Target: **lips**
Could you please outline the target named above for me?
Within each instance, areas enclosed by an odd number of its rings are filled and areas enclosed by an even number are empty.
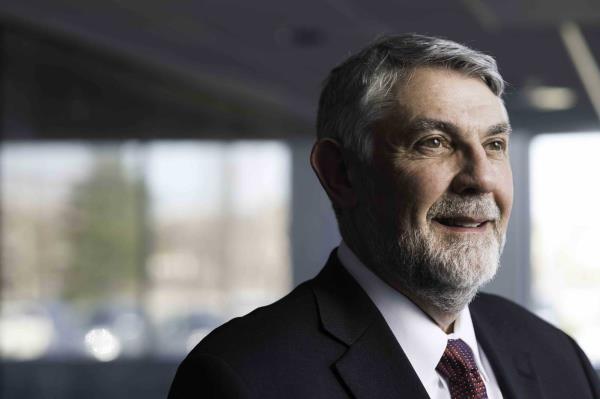
[[[483,218],[459,217],[445,217],[437,218],[436,216],[433,220],[443,225],[450,227],[475,228],[480,227],[491,219]]]

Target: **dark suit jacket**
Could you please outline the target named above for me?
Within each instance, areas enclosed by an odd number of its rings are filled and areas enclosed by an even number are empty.
[[[427,393],[382,316],[366,294],[332,254],[326,266],[316,278],[302,284],[281,300],[233,320],[218,328],[197,345],[179,367],[171,388],[169,399],[198,398],[325,398],[329,399],[344,398],[428,398]],[[488,357],[505,398],[547,399],[600,398],[600,383],[586,356],[570,337],[515,304],[496,296],[481,294],[469,305],[477,338]]]

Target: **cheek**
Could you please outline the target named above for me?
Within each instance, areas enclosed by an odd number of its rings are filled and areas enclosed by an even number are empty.
[[[403,205],[400,210],[404,217],[413,223],[417,223],[423,220],[426,216],[427,212],[431,207],[448,189],[450,178],[444,174],[436,173],[424,167],[409,174],[405,175],[401,182],[398,183],[399,192],[398,193],[398,202]]]
[[[503,175],[500,183],[498,199],[497,200],[506,220],[509,218],[511,212],[513,201],[513,185],[512,172],[510,168],[508,168]]]

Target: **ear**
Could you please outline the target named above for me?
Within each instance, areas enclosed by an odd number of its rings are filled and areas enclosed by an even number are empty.
[[[343,159],[341,146],[334,139],[325,138],[317,141],[313,147],[310,158],[311,165],[333,204],[340,208],[350,208],[356,206],[357,200],[355,189],[352,185],[347,164]]]

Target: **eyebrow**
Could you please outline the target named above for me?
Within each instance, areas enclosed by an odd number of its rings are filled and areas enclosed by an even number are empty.
[[[450,122],[428,118],[419,118],[408,124],[408,131],[412,133],[423,132],[434,130],[443,131],[455,135],[461,130],[456,125]],[[510,135],[512,128],[508,122],[502,122],[489,126],[484,136],[490,136],[498,134],[505,134]]]
[[[511,125],[507,122],[503,122],[490,126],[487,131],[487,135],[491,135],[502,134],[510,135],[512,133],[512,129]]]

